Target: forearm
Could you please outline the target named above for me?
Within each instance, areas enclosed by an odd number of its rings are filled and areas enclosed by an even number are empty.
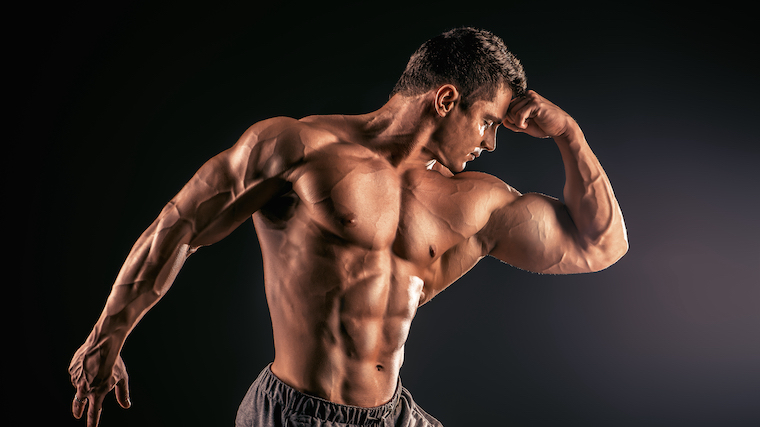
[[[223,238],[253,213],[259,207],[250,200],[260,203],[262,193],[257,185],[236,193],[232,187],[242,180],[230,169],[228,152],[223,152],[206,163],[171,201],[166,205],[157,218],[139,238],[130,252],[116,279],[102,314],[87,342],[94,346],[120,348],[127,336],[142,317],[166,292],[171,285],[187,257],[199,246],[211,244]]]
[[[608,252],[617,260],[627,249],[626,232],[621,211],[608,178],[601,165],[589,146],[580,128],[574,123],[562,135],[554,138],[560,150],[565,168],[566,180],[564,190],[564,202],[577,230],[580,243],[586,248],[593,247]]]
[[[89,350],[86,355],[85,366],[90,375],[108,375],[128,335],[148,310],[157,303],[169,288],[186,258],[192,252],[187,242],[189,238],[188,228],[183,223],[170,203],[157,220],[141,235],[130,252],[113,286],[104,309],[85,343]],[[92,369],[87,369],[88,365],[99,373],[95,374]]]

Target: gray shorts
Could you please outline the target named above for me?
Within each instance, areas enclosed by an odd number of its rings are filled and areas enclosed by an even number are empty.
[[[265,368],[250,387],[239,408],[236,419],[236,427],[305,427],[309,426],[330,427],[368,426],[401,427],[424,427],[429,426],[442,427],[441,423],[421,409],[413,400],[411,395],[401,384],[400,379],[394,396],[388,403],[377,407],[366,408],[337,404],[317,397],[304,394],[285,384],[271,372],[270,365]]]

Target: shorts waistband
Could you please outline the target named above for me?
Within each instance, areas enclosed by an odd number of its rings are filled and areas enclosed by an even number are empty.
[[[271,372],[271,363],[261,373],[257,381],[270,397],[281,404],[284,411],[332,422],[363,425],[381,420],[393,414],[400,399],[402,387],[399,378],[393,398],[386,404],[375,407],[367,408],[334,403],[319,397],[308,395],[299,391],[284,383]]]

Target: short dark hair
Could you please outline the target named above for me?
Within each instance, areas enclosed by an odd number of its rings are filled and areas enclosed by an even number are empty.
[[[462,94],[462,107],[466,108],[478,99],[494,99],[497,89],[504,83],[513,91],[513,97],[523,96],[527,87],[525,74],[521,63],[507,48],[502,39],[488,31],[467,27],[462,27],[447,31],[423,43],[410,58],[405,70],[396,84],[390,96],[400,94],[406,96],[413,96],[421,94],[445,84],[453,84]]]

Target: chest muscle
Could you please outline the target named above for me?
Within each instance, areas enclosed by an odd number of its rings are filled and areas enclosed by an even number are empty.
[[[325,231],[347,241],[371,249],[379,249],[392,243],[398,223],[400,208],[399,180],[393,171],[379,159],[317,158],[295,183],[294,189],[308,211],[309,218]]]
[[[406,176],[406,183],[402,192],[402,206],[397,234],[393,249],[396,254],[402,258],[418,263],[435,259],[454,246],[476,233],[484,224],[477,205],[473,203],[472,184],[443,177],[434,172],[427,171],[423,172],[415,171]]]
[[[293,188],[307,209],[309,218],[325,231],[349,243],[376,250],[391,249],[396,256],[421,266],[428,265],[453,246],[476,233],[488,219],[474,201],[478,192],[474,182],[443,177],[434,171],[409,171],[401,174],[381,159],[322,156],[314,160],[296,181]]]

